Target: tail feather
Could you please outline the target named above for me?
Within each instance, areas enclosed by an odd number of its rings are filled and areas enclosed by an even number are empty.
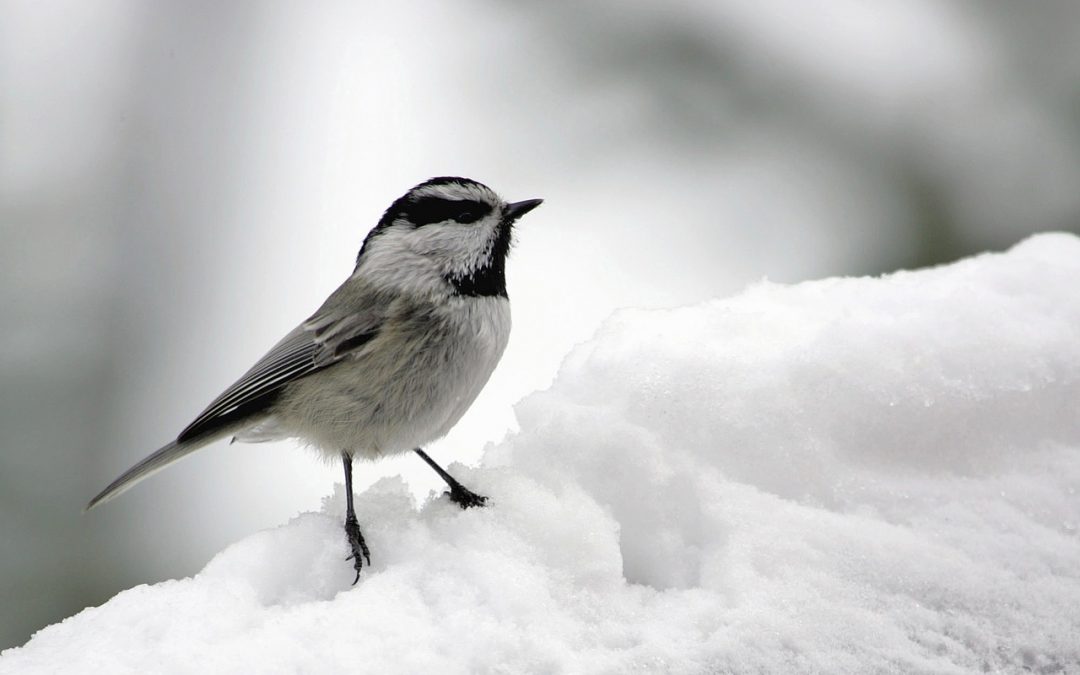
[[[132,487],[136,484],[216,439],[217,435],[178,442],[171,442],[153,453],[129,469],[91,500],[84,510],[88,511],[99,505],[114,498]]]

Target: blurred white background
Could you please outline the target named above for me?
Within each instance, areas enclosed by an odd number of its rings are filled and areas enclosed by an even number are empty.
[[[483,395],[457,430],[429,450],[438,460],[471,462],[514,427],[513,402],[550,381],[563,355],[617,307],[682,305],[733,292],[763,276],[779,282],[920,266],[1010,245],[1032,231],[1077,229],[1080,201],[1080,4],[1063,0],[877,0],[688,0],[660,4],[617,0],[583,3],[414,2],[137,2],[133,0],[0,0],[0,608],[0,648],[22,643],[35,630],[131,585],[194,573],[229,541],[319,506],[341,474],[294,444],[212,446],[87,516],[80,511],[88,499],[129,465],[164,443],[345,278],[366,232],[395,197],[428,176],[457,173],[486,182],[509,199],[543,197],[545,205],[522,221],[509,271],[516,327],[507,355]],[[358,467],[358,491],[381,476],[403,473],[421,498],[442,487],[414,456]]]

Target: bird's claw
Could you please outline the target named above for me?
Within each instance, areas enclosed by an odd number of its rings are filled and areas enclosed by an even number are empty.
[[[449,493],[451,501],[458,505],[460,508],[465,509],[473,507],[481,507],[485,505],[488,498],[485,496],[476,494],[460,484],[452,487]]]
[[[352,584],[354,585],[358,582],[362,568],[365,562],[370,568],[370,553],[355,517],[346,518],[345,526],[345,530],[352,553],[345,560],[354,560],[354,568],[356,572],[356,576]]]

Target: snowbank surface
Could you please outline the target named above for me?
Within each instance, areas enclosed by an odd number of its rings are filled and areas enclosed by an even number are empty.
[[[345,505],[340,488],[323,509],[229,546],[193,578],[134,588],[46,630],[0,659],[2,672],[462,673],[467,672],[679,673],[1080,672],[1080,238],[1058,233],[1032,238],[1005,254],[980,256],[945,267],[872,279],[831,279],[792,286],[758,285],[734,298],[671,311],[624,311],[568,357],[554,386],[518,404],[519,433],[487,451],[481,468],[454,467],[462,481],[493,498],[489,508],[460,511],[441,496],[418,506],[401,480],[386,479],[359,496],[358,510],[375,563],[354,588],[340,523]]]

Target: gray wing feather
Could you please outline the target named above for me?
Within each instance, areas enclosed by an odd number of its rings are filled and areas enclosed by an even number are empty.
[[[177,437],[182,442],[216,427],[220,420],[232,412],[282,388],[289,383],[335,363],[360,348],[374,337],[383,318],[372,313],[356,314],[343,314],[321,311],[287,335],[235,383],[219,396],[190,424]]]
[[[311,333],[301,326],[291,332],[274,347],[236,382],[209,404],[206,409],[179,434],[178,440],[183,441],[194,437],[214,425],[215,421],[236,409],[282,387],[289,382],[315,370],[315,355],[319,348]]]
[[[87,505],[88,510],[124,492],[135,484],[225,434],[241,428],[274,393],[289,383],[322,369],[362,349],[376,334],[391,309],[391,299],[369,292],[353,279],[343,284],[310,319],[289,333],[235,383],[219,396],[190,424],[178,435],[177,440],[163,447],[144,459],[120,476]]]

